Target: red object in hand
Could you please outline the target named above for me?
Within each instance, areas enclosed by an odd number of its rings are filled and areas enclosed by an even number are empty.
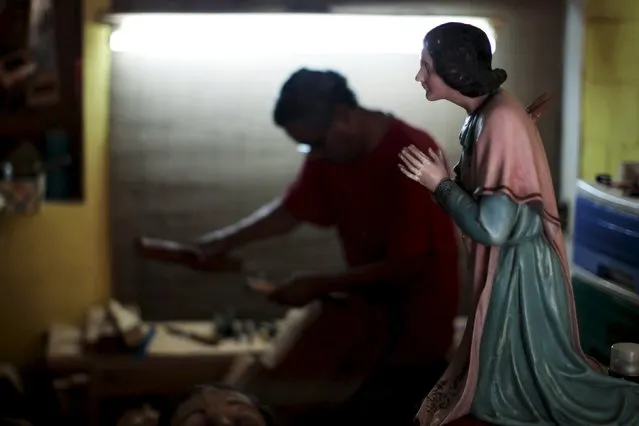
[[[189,267],[195,269],[217,272],[238,272],[242,270],[243,265],[241,260],[228,257],[217,257],[203,260],[199,255],[195,246],[170,240],[141,237],[135,241],[136,247],[143,257],[161,262],[174,263]]]

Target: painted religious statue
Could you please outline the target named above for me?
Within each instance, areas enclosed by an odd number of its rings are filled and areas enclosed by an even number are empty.
[[[585,356],[580,346],[570,274],[548,162],[537,127],[526,110],[511,94],[501,88],[508,75],[503,69],[492,69],[492,53],[489,40],[484,32],[474,26],[458,23],[448,23],[435,28],[426,35],[417,80],[423,86],[429,101],[445,99],[465,109],[468,115],[460,134],[462,153],[451,180],[442,153],[424,152],[410,146],[400,154],[400,171],[430,190],[442,208],[450,214],[462,232],[464,244],[469,251],[474,273],[474,308],[461,344],[446,372],[426,398],[418,414],[422,426],[444,425],[469,414],[482,421],[497,425],[639,425],[639,385],[605,375],[596,364]]]

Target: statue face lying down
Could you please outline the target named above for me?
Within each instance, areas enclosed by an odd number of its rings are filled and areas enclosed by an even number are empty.
[[[172,426],[273,426],[270,416],[265,410],[260,407],[255,399],[226,385],[204,385],[196,388],[187,394],[177,403],[174,411],[170,417],[170,423],[165,424]]]

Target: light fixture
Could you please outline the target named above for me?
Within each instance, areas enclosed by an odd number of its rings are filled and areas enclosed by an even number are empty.
[[[476,17],[443,16],[354,14],[229,13],[225,14],[143,14],[124,16],[111,34],[110,45],[112,51],[170,57],[202,57],[219,56],[246,57],[284,55],[345,55],[398,54],[419,55],[425,33],[439,24],[452,21],[468,23],[479,27],[488,35],[494,53],[495,49],[495,31],[489,19]]]

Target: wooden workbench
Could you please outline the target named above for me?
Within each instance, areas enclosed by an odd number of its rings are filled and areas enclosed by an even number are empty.
[[[99,426],[100,406],[105,399],[154,395],[170,395],[197,384],[220,381],[224,378],[233,362],[240,356],[260,354],[270,346],[267,342],[256,340],[249,342],[225,340],[214,346],[202,344],[185,337],[170,334],[166,328],[167,323],[155,323],[156,331],[143,356],[131,355],[99,355],[85,353],[82,348],[82,334],[80,328],[58,324],[50,329],[46,351],[47,366],[54,377],[75,377],[74,382],[86,384],[89,409],[89,426]],[[211,323],[195,322],[171,322],[171,326],[194,332],[201,331],[207,327],[211,327]]]

